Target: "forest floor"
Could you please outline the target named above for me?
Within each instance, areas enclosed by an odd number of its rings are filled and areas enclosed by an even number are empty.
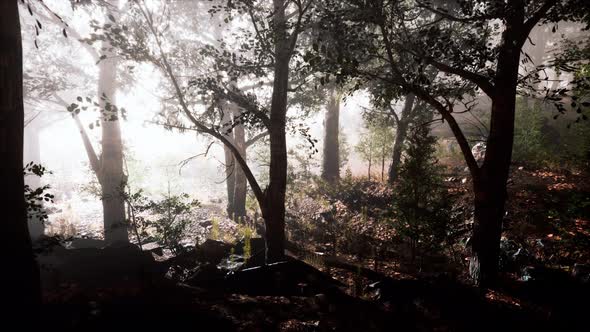
[[[514,166],[510,182],[503,245],[508,258],[504,262],[501,283],[494,289],[478,289],[469,285],[464,274],[430,273],[403,268],[399,261],[384,259],[376,263],[372,258],[342,253],[332,263],[305,256],[295,250],[290,250],[291,260],[269,266],[259,266],[261,240],[253,241],[253,257],[245,263],[238,250],[223,242],[210,240],[184,255],[165,261],[153,259],[153,254],[129,247],[100,249],[88,248],[69,250],[58,245],[53,248],[58,264],[51,260],[58,271],[44,274],[44,312],[42,323],[47,329],[80,330],[131,329],[135,330],[176,329],[231,331],[511,331],[588,331],[590,320],[588,265],[590,258],[590,179],[586,174],[547,170],[533,170],[523,166]],[[459,171],[449,179],[451,193],[460,197],[459,203],[470,207],[470,183]],[[226,267],[235,261],[243,263],[242,267],[226,275]],[[468,260],[468,252],[460,252],[460,260]]]

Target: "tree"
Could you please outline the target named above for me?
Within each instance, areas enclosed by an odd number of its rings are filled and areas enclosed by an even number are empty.
[[[395,130],[395,139],[392,151],[392,160],[388,172],[388,183],[392,184],[398,179],[399,169],[403,147],[407,134],[408,128],[413,121],[413,116],[418,107],[414,105],[415,95],[411,94],[406,95],[403,107],[400,116],[398,116],[393,108],[391,108],[391,112],[395,120],[396,129]]]
[[[100,120],[102,134],[100,164],[93,163],[92,167],[98,178],[102,191],[102,197],[105,240],[109,243],[119,242],[124,243],[129,242],[125,213],[125,204],[123,192],[127,179],[123,169],[123,148],[120,125],[120,117],[115,106],[115,95],[117,87],[117,59],[107,51],[111,46],[108,40],[103,40],[101,47],[105,52],[100,55],[98,86],[98,95],[101,96],[99,106],[102,110]],[[105,15],[109,20],[114,22],[114,17],[111,11],[107,9]],[[114,1],[108,5],[118,6],[118,1]]]
[[[381,180],[385,180],[385,165],[392,147],[394,138],[390,127],[383,118],[378,119],[372,118],[367,124],[366,132],[363,133],[359,138],[359,142],[355,148],[362,158],[368,162],[368,179],[371,180],[371,167],[375,161],[380,161],[381,175]]]
[[[287,2],[274,0],[271,7],[264,2],[241,1],[229,3],[225,8],[227,13],[237,12],[250,18],[253,28],[247,35],[247,39],[240,48],[244,54],[216,50],[212,47],[204,47],[201,52],[218,54],[213,66],[224,71],[226,75],[213,75],[206,77],[196,77],[185,82],[175,73],[181,68],[175,68],[170,56],[163,46],[167,26],[154,21],[152,11],[143,2],[134,2],[134,10],[143,25],[126,29],[103,26],[103,31],[113,40],[117,41],[119,50],[126,57],[134,57],[151,62],[163,71],[170,83],[177,101],[176,106],[185,123],[166,123],[168,127],[196,131],[210,136],[220,142],[231,151],[236,164],[240,166],[260,206],[265,223],[266,255],[267,263],[282,260],[284,256],[285,199],[287,168],[286,138],[288,94],[291,90],[289,79],[291,70],[290,66],[300,34],[310,18],[308,12],[313,1],[303,2]],[[227,128],[240,123],[249,123],[269,131],[271,161],[269,171],[269,183],[265,191],[261,188],[236,144],[227,133]],[[257,79],[268,74],[272,77],[270,106],[268,110],[258,104],[254,96],[247,94],[228,83],[243,75],[251,75]],[[226,110],[220,103],[210,103],[204,114],[194,112],[192,94],[186,91],[191,88],[206,90],[204,94],[217,101],[230,101],[244,110],[230,125],[221,121]],[[153,44],[145,42],[148,34],[153,40]],[[125,33],[135,34],[131,40]],[[244,55],[254,56],[253,60],[247,59]],[[214,14],[221,9],[210,9]],[[251,53],[253,43],[256,47]],[[125,41],[135,43],[131,45]]]
[[[400,175],[399,182],[396,191],[395,205],[397,230],[400,235],[409,239],[411,251],[411,260],[414,261],[416,254],[430,254],[441,249],[441,245],[445,241],[452,217],[450,205],[447,198],[448,195],[441,176],[441,167],[435,157],[436,149],[436,138],[430,134],[430,128],[419,123],[410,129],[405,157],[399,171]]]
[[[41,300],[39,270],[33,254],[31,241],[27,224],[27,218],[24,193],[23,152],[24,109],[23,100],[23,78],[22,73],[23,65],[21,32],[19,18],[18,1],[0,1],[0,40],[2,44],[0,48],[0,117],[1,121],[0,130],[0,154],[3,158],[2,165],[0,169],[0,196],[4,199],[2,212],[3,228],[5,235],[2,241],[2,249],[6,254],[4,258],[4,264],[9,267],[9,272],[3,273],[2,284],[5,288],[4,296],[7,307],[5,314],[9,317],[17,317],[21,318],[35,316]]]
[[[340,178],[340,157],[339,130],[340,98],[341,100],[340,91],[334,86],[330,91],[328,103],[326,106],[324,124],[325,132],[323,146],[323,151],[322,170],[321,175],[324,180],[330,183],[335,183]]]
[[[400,94],[412,93],[435,109],[448,124],[456,138],[473,179],[475,222],[471,241],[472,255],[470,265],[470,273],[476,283],[482,286],[493,285],[497,277],[499,247],[513,143],[515,99],[517,92],[525,83],[519,73],[521,50],[532,29],[539,23],[565,20],[580,21],[588,18],[589,4],[583,1],[472,1],[428,2],[424,1],[396,2],[375,1],[370,3],[352,0],[330,5],[325,26],[337,27],[343,43],[347,44],[336,58],[342,74],[380,82],[384,85],[397,87]],[[479,90],[491,99],[490,128],[484,162],[480,167],[471,152],[468,140],[454,116],[455,107],[462,104],[469,110],[469,102],[464,100],[468,93],[475,94]],[[439,72],[434,79],[425,74],[431,70]],[[407,20],[410,15],[421,19]]]
[[[116,106],[115,94],[119,86],[117,74],[117,58],[113,56],[109,40],[103,40],[99,52],[73,28],[68,27],[67,33],[65,27],[63,31],[64,36],[70,36],[81,42],[80,46],[90,55],[99,68],[98,73],[98,78],[88,75],[71,61],[65,51],[63,57],[54,60],[57,64],[54,69],[57,73],[44,67],[36,70],[48,74],[42,80],[37,77],[28,83],[32,98],[37,98],[44,103],[50,103],[68,111],[78,128],[89,161],[90,167],[97,178],[100,186],[100,196],[103,207],[104,238],[109,244],[129,242],[125,213],[125,203],[122,194],[127,179],[123,169],[123,147],[119,120],[124,116],[123,110]],[[100,127],[101,133],[101,152],[97,153],[87,133],[86,127],[78,117],[79,111],[93,109],[99,112],[99,119],[89,125],[91,129]],[[118,5],[118,0],[96,3],[104,14],[104,19],[112,24],[118,15],[114,10]],[[78,96],[75,102],[67,102],[61,95],[64,91],[92,89],[97,86],[96,98],[87,96]],[[62,25],[63,20],[45,7],[46,11],[40,11],[38,15],[47,21]],[[79,80],[70,79],[65,80],[66,74],[71,75],[76,75]],[[75,3],[75,6],[83,6],[88,4]],[[71,81],[82,82],[72,85]],[[62,47],[71,47],[71,43]],[[28,73],[32,77],[37,73]],[[91,27],[95,21],[91,19]]]

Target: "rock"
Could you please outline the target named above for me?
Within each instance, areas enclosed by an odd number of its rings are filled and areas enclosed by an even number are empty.
[[[213,223],[212,220],[206,219],[208,220],[203,220],[198,222],[199,226],[205,228],[212,226]]]
[[[185,283],[192,286],[201,287],[207,286],[208,287],[212,287],[219,284],[222,280],[225,274],[213,264],[205,263],[197,268],[195,272],[191,276],[186,279]]]
[[[150,242],[148,243],[142,244],[142,250],[148,252],[153,253],[159,256],[163,256],[163,248],[156,242]]]
[[[475,159],[480,167],[483,162],[485,157],[486,151],[486,144],[482,142],[475,144],[472,149],[472,153]]]
[[[198,253],[201,260],[215,265],[219,264],[223,258],[228,257],[230,253],[232,248],[229,244],[219,241],[207,239],[204,243],[197,248]]]
[[[313,267],[301,261],[289,258],[285,261],[246,269],[230,273],[226,277],[228,290],[237,293],[252,295],[283,296],[299,296],[330,292],[335,288],[343,285]]]
[[[46,288],[51,288],[62,283],[75,283],[85,287],[105,288],[127,282],[138,284],[150,283],[155,280],[162,278],[166,270],[166,266],[156,263],[150,253],[143,252],[133,245],[115,248],[111,247],[100,249],[95,248],[65,249],[54,250],[37,256],[41,269],[42,285]]]
[[[572,276],[577,280],[582,283],[586,284],[590,282],[590,266],[589,264],[585,264],[576,263],[573,267],[572,272]]]
[[[521,280],[526,281],[533,281],[537,283],[541,283],[549,285],[554,284],[567,284],[572,281],[571,276],[563,270],[559,269],[550,268],[542,266],[527,266],[522,269],[521,274]]]
[[[102,240],[87,238],[74,238],[73,240],[69,242],[68,249],[73,249],[94,248],[102,248],[106,246],[106,243]]]
[[[245,260],[243,256],[239,255],[232,254],[227,258],[223,259],[217,266],[220,270],[222,270],[226,272],[235,271],[239,269],[245,264]]]
[[[254,256],[260,253],[264,253],[265,251],[265,240],[262,238],[251,238],[250,241],[250,256]],[[242,238],[234,247],[234,253],[239,255],[243,255],[244,253],[245,242]]]

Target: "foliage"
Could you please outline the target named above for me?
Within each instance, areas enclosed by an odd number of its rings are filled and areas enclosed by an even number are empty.
[[[37,219],[44,223],[49,218],[43,206],[43,202],[53,202],[54,195],[47,193],[51,186],[47,185],[32,189],[29,185],[25,184],[24,190],[25,194],[25,200],[28,217],[30,219]],[[24,176],[36,176],[41,177],[45,174],[52,174],[43,165],[30,162],[24,168]]]
[[[165,248],[169,249],[175,254],[181,253],[184,249],[181,242],[186,234],[187,228],[193,220],[192,212],[194,208],[200,207],[200,203],[196,200],[191,200],[189,195],[185,193],[175,195],[168,193],[160,200],[155,201],[147,199],[142,190],[140,190],[134,193],[125,195],[127,204],[131,206],[131,222],[136,229],[136,236],[143,238],[152,238]]]
[[[339,165],[340,171],[348,164],[350,153],[350,144],[346,135],[343,128],[341,127],[340,126],[339,133],[339,139],[338,137],[339,145]]]
[[[529,104],[522,98],[518,98],[516,106],[514,146],[513,144],[513,160],[520,163],[526,163],[537,167],[548,166],[583,168],[590,160],[590,123],[586,121],[574,121],[564,118],[553,121],[549,118],[550,113],[537,102]]]
[[[209,238],[213,240],[219,240],[220,237],[219,222],[217,218],[212,218],[211,223],[211,231],[209,235]]]
[[[395,206],[395,219],[396,231],[400,236],[409,240],[411,249],[412,261],[417,253],[427,254],[439,250],[446,240],[447,232],[452,221],[451,214],[451,205],[447,198],[447,192],[440,175],[441,169],[434,156],[436,152],[436,138],[430,135],[428,127],[418,126],[413,129],[408,138],[408,145],[406,151],[406,157],[401,166],[399,183],[396,189]]]
[[[306,149],[305,144],[299,144],[293,149],[289,149],[288,154],[289,159],[287,177],[288,184],[301,183],[308,183],[309,179],[314,177],[312,170],[320,165],[319,164],[315,157],[317,157],[316,150],[309,152],[312,149]]]
[[[527,105],[525,100],[518,97],[516,107],[514,140],[513,147],[513,159],[516,161],[527,161],[534,164],[540,164],[545,159],[547,151],[545,148],[545,138],[542,131],[543,125],[546,120],[543,116],[540,108],[536,105],[532,108]]]
[[[385,160],[389,158],[393,147],[394,135],[390,126],[383,122],[379,121],[371,121],[366,124],[366,131],[360,135],[358,144],[355,147],[356,152],[361,156],[361,158],[369,163],[369,167],[373,166],[379,163],[385,163]]]

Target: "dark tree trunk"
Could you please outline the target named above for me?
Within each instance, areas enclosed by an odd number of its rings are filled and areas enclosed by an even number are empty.
[[[235,180],[235,169],[238,167],[231,151],[228,147],[224,145],[224,152],[225,168],[226,178],[227,200],[227,205],[226,210],[229,218],[233,219],[234,213],[234,202]],[[222,123],[229,125],[231,121],[231,113],[225,110],[224,109]],[[233,143],[234,141],[234,135],[233,131],[228,128],[224,134],[229,141]]]
[[[275,11],[273,19],[275,38],[275,56],[273,90],[270,114],[270,152],[271,156],[269,174],[270,181],[265,193],[264,202],[262,210],[266,228],[265,236],[266,246],[266,263],[278,262],[284,259],[285,239],[285,199],[287,179],[286,119],[289,67],[291,52],[287,34],[285,12],[285,3],[281,0],[273,0]]]
[[[385,149],[382,150],[381,165],[381,181],[384,181],[385,165]]]
[[[412,120],[412,111],[414,106],[415,96],[414,94],[407,94],[402,111],[402,112],[397,123],[395,137],[392,154],[392,161],[389,168],[388,181],[389,184],[393,184],[397,179],[399,173],[399,169],[401,161],[401,157],[403,149],[403,145],[407,135],[408,126]]]
[[[228,216],[233,220],[237,221],[246,215],[247,180],[242,167],[236,161],[230,149],[224,145],[225,161],[226,165],[225,169],[226,173],[227,193],[228,204],[227,209]],[[225,135],[238,150],[242,158],[246,159],[245,127],[242,124],[238,124]],[[232,122],[230,112],[225,112],[223,122],[228,124]],[[235,119],[239,115],[239,110],[234,106],[228,106],[234,108],[233,115]]]
[[[372,160],[373,159],[369,158],[368,163],[368,179],[370,182],[371,178],[371,174]]]
[[[22,44],[17,0],[0,1],[0,155],[2,159],[0,167],[0,196],[3,200],[1,214],[3,236],[2,241],[3,263],[4,268],[0,283],[3,287],[2,297],[5,304],[3,312],[9,320],[4,322],[9,326],[12,319],[20,321],[17,326],[30,325],[36,318],[41,300],[39,269],[34,257],[27,222],[24,195],[23,154],[23,133],[24,125]]]
[[[235,179],[235,172],[234,170],[236,166],[231,150],[227,147],[224,146],[225,173],[226,177],[227,204],[226,209],[229,218],[233,218],[234,212],[234,203]],[[229,140],[233,142],[233,139]]]
[[[513,39],[512,35],[519,35],[509,26],[503,34],[503,47],[500,51],[496,73],[496,90],[492,100],[490,132],[487,142],[485,160],[478,174],[474,179],[475,205],[474,227],[472,241],[473,254],[470,264],[470,273],[476,284],[483,287],[494,286],[497,277],[499,260],[499,247],[502,228],[502,222],[505,211],[504,207],[507,196],[506,188],[511,160],[514,132],[515,103],[520,55],[520,45]]]
[[[246,216],[246,207],[247,185],[247,180],[244,172],[240,165],[236,164],[235,169],[233,200],[233,215],[236,220],[245,216]],[[242,157],[246,160],[247,158],[246,153],[245,130],[244,126],[240,124],[234,128],[234,141]]]
[[[102,191],[102,198],[105,240],[110,244],[129,242],[127,225],[125,217],[125,202],[122,194],[126,183],[126,177],[123,170],[123,150],[120,125],[118,114],[105,109],[107,103],[114,105],[117,84],[116,75],[117,61],[112,57],[101,61],[99,65],[99,73],[98,92],[99,96],[105,96],[107,100],[101,100],[100,105],[104,113],[101,118],[102,138],[102,149],[100,161],[100,171],[98,176]]]
[[[334,183],[338,181],[339,177],[340,160],[339,151],[339,123],[340,101],[340,97],[336,88],[332,88],[328,104],[326,108],[324,124],[325,128],[325,134],[323,148],[322,179],[330,183]]]

